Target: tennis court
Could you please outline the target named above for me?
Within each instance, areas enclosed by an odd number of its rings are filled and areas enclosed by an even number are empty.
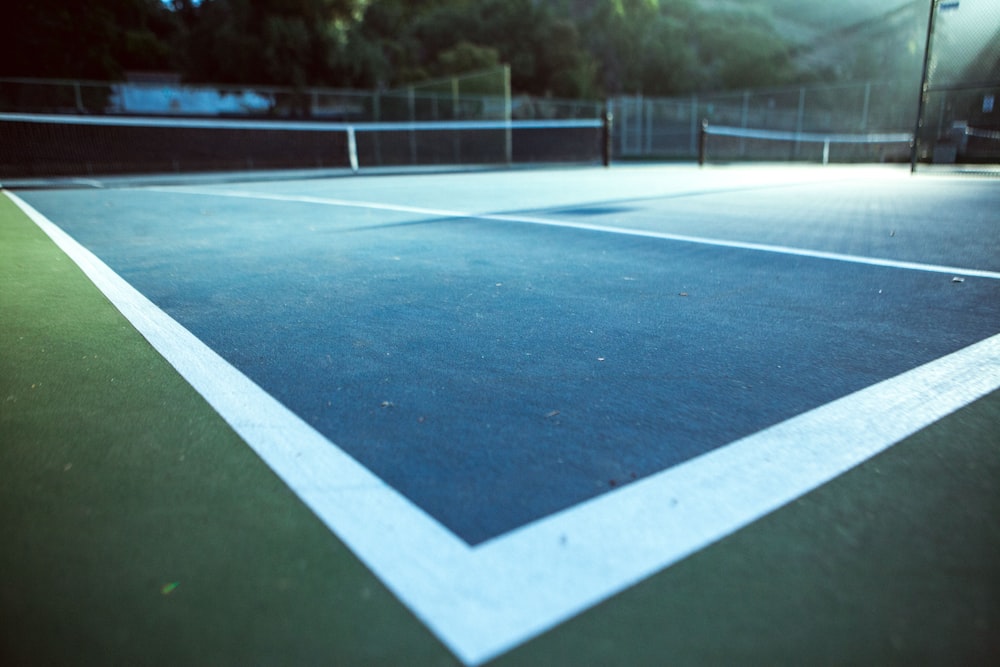
[[[998,653],[1000,413],[1000,189],[995,178],[861,166],[674,166],[552,168],[253,181],[210,178],[109,180],[96,187],[17,188],[3,218],[14,254],[7,268],[4,430],[20,445],[5,449],[14,479],[5,504],[17,545],[6,564],[24,580],[5,593],[5,609],[27,609],[7,645],[17,658],[66,657],[58,645],[86,635],[80,663],[111,655],[127,663],[153,645],[155,663],[268,664],[612,664],[985,662]],[[147,555],[190,536],[171,504],[197,524],[201,541],[173,557],[190,578],[142,569],[132,557],[124,582],[107,569],[113,547]],[[114,389],[79,368],[95,343],[108,358],[121,348],[130,400],[150,402],[119,415],[97,395]],[[89,466],[70,465],[75,449],[65,434],[122,421],[87,437]],[[57,553],[76,580],[57,584],[36,565]],[[38,525],[53,513],[62,517],[59,548]],[[61,364],[40,353],[39,337],[70,350]],[[43,650],[42,627],[71,628]],[[54,473],[72,471],[87,480],[73,490]],[[73,308],[53,302],[52,290],[73,294]],[[104,510],[74,523],[79,504]],[[79,602],[54,601],[63,585]],[[113,305],[87,293],[89,279]]]

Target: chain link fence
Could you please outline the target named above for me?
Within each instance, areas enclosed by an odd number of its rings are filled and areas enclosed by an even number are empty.
[[[920,105],[920,80],[877,81],[715,93],[665,98],[626,96],[611,100],[614,117],[614,155],[620,159],[694,159],[698,154],[700,126],[703,120],[713,126],[811,135],[839,134],[859,136],[916,132],[915,154],[906,144],[877,145],[877,150],[839,150],[840,161],[916,161],[939,163],[1000,163],[1000,0],[926,0],[931,14],[927,80]],[[727,159],[818,160],[827,158],[820,148],[807,142],[784,142],[778,145],[736,138],[725,145]]]
[[[917,161],[939,163],[965,162],[972,163],[1000,162],[1000,32],[1000,3],[995,0],[934,0],[929,21],[930,33],[926,78],[922,101],[922,111],[917,128]]]
[[[627,159],[694,159],[698,153],[699,133],[702,121],[717,125],[741,128],[810,134],[874,134],[912,130],[916,119],[915,99],[917,84],[898,82],[866,82],[853,84],[793,87],[695,95],[671,98],[618,97],[611,102],[615,123],[615,155]],[[811,159],[815,156],[805,147],[793,145],[790,150],[773,155],[761,155],[752,142],[741,142],[734,157],[748,159]],[[909,156],[904,145],[883,156],[884,160],[905,161]]]
[[[604,103],[523,96],[511,97],[505,68],[499,67],[464,75],[422,82],[390,90],[367,91],[324,88],[251,87],[223,85],[186,85],[170,77],[140,79],[122,82],[27,79],[0,79],[0,113],[36,113],[178,117],[221,117],[232,118],[318,120],[342,122],[425,122],[430,121],[536,119],[558,120],[600,117]]]
[[[0,113],[39,113],[325,120],[355,123],[382,122],[551,120],[601,118],[606,108],[613,114],[612,152],[616,159],[696,159],[699,151],[699,135],[703,120],[714,126],[804,134],[872,135],[903,132],[915,134],[914,150],[900,143],[842,155],[842,161],[1000,162],[1000,0],[927,0],[930,14],[927,76],[923,88],[917,80],[875,81],[724,92],[660,98],[621,95],[606,102],[566,100],[511,95],[508,72],[503,66],[465,75],[419,83],[397,89],[373,91],[184,85],[172,79],[107,82],[12,79],[0,80]],[[765,147],[763,142],[735,138],[726,146],[728,159],[816,160],[818,149],[807,142],[786,142],[781,148]]]

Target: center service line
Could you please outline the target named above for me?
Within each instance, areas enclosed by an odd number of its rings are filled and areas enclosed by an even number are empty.
[[[146,189],[152,191],[300,203],[411,213],[443,218],[474,219],[558,227],[675,241],[720,247],[749,250],[875,266],[1000,280],[1000,272],[853,255],[768,244],[725,240],[571,221],[563,221],[546,218],[495,213],[475,213],[392,204],[299,195],[287,195],[251,192],[236,190],[205,190],[181,187],[171,188],[151,187]]]

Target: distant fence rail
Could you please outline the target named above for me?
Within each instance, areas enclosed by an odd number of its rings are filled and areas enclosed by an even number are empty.
[[[352,122],[411,122],[468,120],[541,119],[553,120],[600,117],[604,102],[511,96],[502,79],[485,80],[481,74],[470,83],[463,84],[464,77],[447,78],[445,86],[430,82],[388,90],[373,91],[326,88],[304,88],[216,85],[190,85],[172,81],[107,82],[46,79],[0,79],[0,113],[45,113],[181,117],[185,116],[317,120]]]
[[[733,160],[771,160],[906,161],[905,151],[899,145],[880,151],[823,150],[819,154],[806,138],[913,134],[918,86],[916,82],[896,81],[817,85],[694,94],[674,97],[617,96],[605,101],[568,100],[510,94],[509,76],[501,68],[389,90],[369,91],[322,88],[253,87],[224,85],[188,85],[173,81],[138,81],[116,82],[26,79],[0,79],[0,113],[66,114],[99,116],[192,117],[358,123],[599,119],[607,109],[613,114],[611,153],[616,160],[693,160],[698,158],[700,129],[705,120],[713,127],[792,133],[804,138],[778,151],[745,136],[728,142],[725,154]],[[1000,103],[1000,82],[930,92],[920,135],[920,160],[936,162],[1000,162]]]

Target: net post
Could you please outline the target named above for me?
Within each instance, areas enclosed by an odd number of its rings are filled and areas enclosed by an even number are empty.
[[[823,146],[822,163],[824,166],[829,164],[830,144],[831,143],[829,138],[825,138]]]
[[[706,140],[708,132],[708,119],[703,119],[700,126],[698,136],[698,166],[703,168],[706,158]]]
[[[613,117],[610,100],[606,100],[602,121],[602,163],[604,167],[609,167],[611,162],[612,148],[612,131]]]
[[[927,93],[931,50],[935,16],[939,0],[930,0],[930,6],[923,64],[915,127],[911,147],[910,174],[916,173],[919,148],[919,136],[923,124]]]

